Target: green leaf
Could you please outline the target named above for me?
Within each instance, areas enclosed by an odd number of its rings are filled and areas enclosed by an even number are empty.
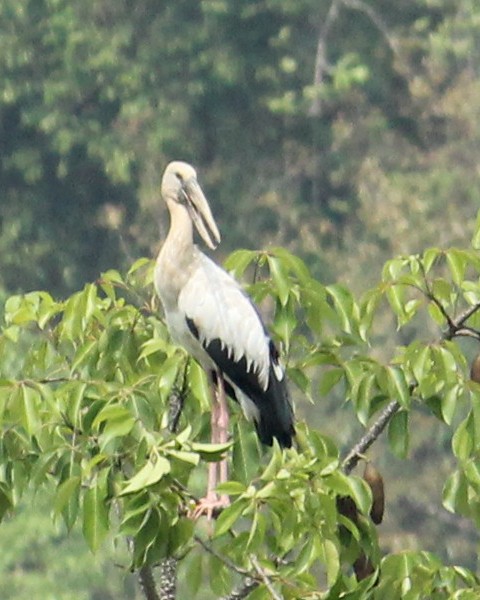
[[[228,531],[241,516],[247,507],[249,502],[247,499],[241,497],[221,512],[215,523],[215,537],[219,537]]]
[[[434,264],[437,260],[439,256],[442,256],[443,252],[438,248],[429,248],[424,252],[423,257],[423,265],[426,273],[428,273]]]
[[[323,371],[321,377],[319,385],[319,392],[322,396],[326,396],[332,389],[342,378],[344,374],[343,369],[334,367]]]
[[[97,340],[88,340],[77,349],[75,356],[71,364],[71,371],[72,373],[81,367],[86,365],[91,357],[96,357],[98,347]]]
[[[442,416],[444,421],[447,425],[451,425],[456,411],[457,406],[460,393],[460,389],[457,385],[445,390],[441,395],[441,408]]]
[[[453,290],[451,282],[443,278],[437,278],[433,280],[431,286],[433,295],[442,305],[447,306],[450,304],[452,298]]]
[[[327,286],[326,289],[333,301],[335,309],[340,318],[341,326],[344,331],[348,333],[352,333],[352,320],[354,316],[354,303],[350,292],[344,287],[338,284]]]
[[[252,426],[243,417],[235,421],[234,432],[235,443],[232,449],[232,457],[233,471],[232,476],[243,485],[248,485],[256,475],[261,461],[261,453],[256,432],[252,430]]]
[[[474,249],[479,250],[480,250],[480,209],[477,214],[474,232],[471,244]]]
[[[340,569],[340,558],[338,550],[336,546],[332,540],[326,539],[323,542],[323,561],[326,566],[327,576],[327,582],[330,587],[334,584],[337,579]]]
[[[216,461],[221,459],[227,450],[231,448],[233,442],[218,443],[214,443],[192,442],[191,445],[192,450],[199,453],[203,459],[208,460]]]
[[[210,586],[216,597],[226,595],[230,589],[231,585],[231,579],[232,575],[230,569],[225,564],[225,563],[216,556],[210,554],[209,557],[210,566],[209,573],[209,578]]]
[[[9,406],[11,413],[13,419],[18,421],[29,435],[33,435],[39,428],[41,424],[39,412],[40,398],[38,391],[26,384],[22,384],[13,391],[10,397]]]
[[[461,285],[465,276],[465,272],[467,264],[466,256],[464,252],[458,249],[452,248],[445,253],[448,265],[454,282],[457,286]]]
[[[282,265],[287,268],[290,272],[294,273],[299,279],[304,280],[308,280],[310,276],[309,270],[305,263],[298,257],[291,253],[283,247],[275,247],[271,248],[270,252],[278,257],[281,261]]]
[[[273,280],[278,297],[282,306],[286,306],[289,297],[291,284],[290,283],[288,275],[278,258],[268,255],[267,259],[271,276]]]
[[[128,271],[128,275],[132,275],[133,274],[138,270],[146,265],[150,265],[152,263],[151,259],[145,258],[146,257],[142,257],[138,259],[137,259],[129,269]]]
[[[211,406],[210,404],[211,392],[208,385],[207,377],[205,372],[196,361],[190,360],[188,364],[187,377],[189,388],[194,396],[198,401],[202,411],[209,412]]]
[[[84,494],[83,511],[83,534],[92,552],[98,550],[108,533],[109,529],[109,525],[108,510],[106,504],[106,489],[105,484],[98,481],[91,486]]]
[[[13,508],[14,504],[12,499],[11,492],[8,488],[4,482],[0,482],[0,522],[8,511]]]
[[[265,516],[258,509],[255,510],[247,542],[246,549],[250,552],[261,546],[264,542],[265,534],[267,525]]]
[[[144,359],[155,353],[167,354],[171,348],[171,344],[166,340],[162,338],[156,337],[146,341],[142,346],[141,352],[138,359]]]
[[[157,456],[155,460],[150,459],[135,476],[131,478],[121,492],[120,495],[126,495],[143,489],[146,487],[153,485],[159,481],[170,472],[170,463],[165,457]]]
[[[244,493],[247,489],[244,484],[237,481],[226,481],[228,482],[221,483],[217,486],[216,490],[218,493],[230,495],[240,495]]]
[[[443,489],[443,504],[445,508],[451,512],[467,515],[469,514],[468,491],[468,486],[464,474],[460,471],[457,470],[448,477]]]
[[[225,260],[224,265],[227,270],[233,272],[235,277],[240,278],[243,274],[246,269],[257,257],[257,252],[250,250],[246,250],[242,249],[234,252]]]
[[[200,460],[200,456],[196,453],[187,451],[177,450],[173,449],[173,450],[167,449],[169,450],[165,450],[166,454],[170,457],[174,458],[188,464],[195,466],[199,464]]]
[[[203,580],[203,563],[204,553],[194,548],[187,556],[185,559],[185,565],[188,576],[184,580],[184,584],[187,586],[188,598],[195,598],[197,592],[201,589]]]
[[[409,388],[406,381],[404,372],[398,367],[387,366],[386,370],[388,378],[388,385],[391,398],[395,400],[404,407],[408,408],[410,404],[411,398]]]
[[[472,414],[471,412],[460,424],[453,435],[452,442],[452,447],[454,455],[460,460],[467,460],[471,455],[475,445],[474,434],[474,424]]]
[[[128,416],[121,416],[108,420],[99,438],[99,442],[100,450],[103,451],[108,443],[115,438],[122,438],[130,433],[135,425],[136,419],[128,413]]]
[[[402,285],[398,285],[392,284],[386,291],[386,296],[391,307],[397,318],[398,327],[408,321],[408,317],[405,311],[405,287]]]
[[[54,513],[61,514],[67,505],[76,494],[78,502],[78,492],[80,488],[81,479],[80,476],[74,476],[68,478],[59,485],[56,492],[53,507]]]
[[[408,412],[404,410],[401,410],[395,413],[389,423],[388,430],[388,437],[390,448],[395,455],[400,458],[404,458],[408,455],[409,442],[408,419]]]

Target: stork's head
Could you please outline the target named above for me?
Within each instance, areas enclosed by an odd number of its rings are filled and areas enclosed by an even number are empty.
[[[220,242],[220,234],[210,209],[209,205],[201,188],[197,181],[197,177],[195,169],[187,163],[180,161],[175,161],[168,164],[163,176],[161,189],[162,195],[167,204],[172,201],[176,203],[185,205],[194,224],[201,237],[209,248],[214,249]]]

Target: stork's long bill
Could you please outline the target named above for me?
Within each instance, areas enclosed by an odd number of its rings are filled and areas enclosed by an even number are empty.
[[[187,203],[187,208],[194,224],[198,232],[206,244],[211,249],[215,249],[221,241],[220,234],[207,200],[201,188],[196,179],[192,177],[183,184],[183,190]]]

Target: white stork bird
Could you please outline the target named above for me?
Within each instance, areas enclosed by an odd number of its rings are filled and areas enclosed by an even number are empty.
[[[279,363],[277,349],[269,336],[255,307],[236,281],[193,244],[193,224],[208,247],[214,250],[220,241],[220,235],[207,201],[198,183],[194,168],[185,162],[175,161],[168,165],[163,175],[161,191],[170,213],[170,230],[156,261],[155,286],[164,308],[167,325],[174,341],[182,346],[201,364],[209,377],[214,390],[211,421],[212,442],[226,442],[228,438],[228,415],[225,392],[239,402],[247,419],[253,420],[261,442],[270,446],[275,437],[282,447],[291,447],[294,432],[293,415],[283,370]],[[197,516],[205,511],[210,517],[214,508],[228,504],[228,497],[219,498],[215,492],[218,468],[220,482],[227,480],[227,465],[225,459],[220,463],[210,463],[207,495],[196,510]]]

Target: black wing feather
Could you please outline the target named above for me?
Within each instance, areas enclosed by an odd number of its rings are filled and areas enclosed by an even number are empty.
[[[278,365],[278,352],[271,339],[269,344],[270,356],[270,366],[267,390],[263,390],[253,366],[247,371],[247,361],[244,355],[238,362],[228,354],[227,348],[223,347],[220,339],[214,339],[207,343],[202,343],[203,347],[222,373],[247,396],[251,399],[259,410],[260,418],[255,424],[261,442],[271,446],[275,437],[282,447],[291,447],[294,434],[293,413],[285,378],[279,380],[276,375],[274,365]],[[192,319],[187,318],[187,324],[192,334],[200,341],[198,329]],[[234,390],[226,381],[226,392],[234,398]]]

